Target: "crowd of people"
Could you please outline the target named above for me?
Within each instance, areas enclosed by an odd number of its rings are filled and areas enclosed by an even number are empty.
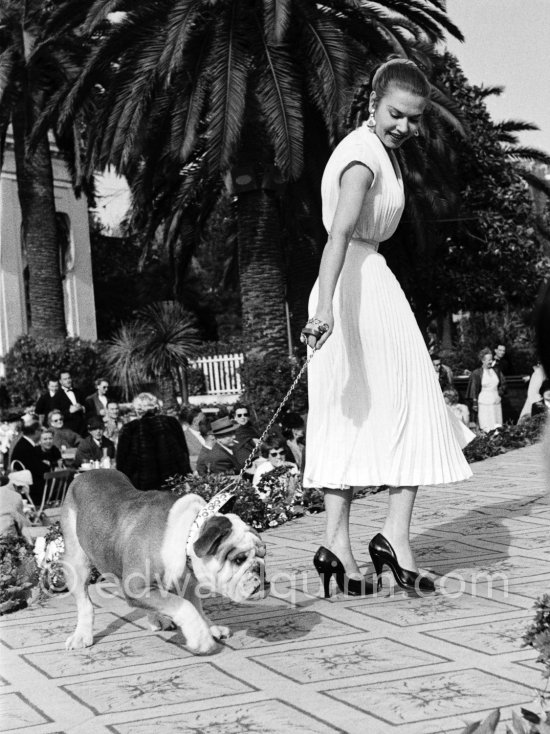
[[[514,409],[508,396],[506,377],[510,375],[511,367],[506,355],[506,346],[498,343],[493,350],[485,346],[478,354],[480,366],[468,372],[468,382],[464,402],[459,402],[459,394],[454,385],[454,377],[451,369],[443,363],[439,354],[435,352],[430,355],[446,402],[450,410],[467,426],[488,432],[506,423],[520,422],[527,417],[550,413],[550,383],[540,363],[534,366],[532,375],[526,378],[528,384],[526,400],[519,414]]]
[[[40,505],[46,472],[64,469],[82,471],[102,467],[115,467],[127,475],[134,485],[141,490],[159,489],[172,476],[219,474],[238,475],[242,472],[263,497],[261,477],[275,468],[286,467],[289,479],[298,478],[303,465],[305,424],[301,415],[289,412],[259,447],[260,435],[248,406],[238,402],[225,414],[218,413],[212,418],[199,407],[189,405],[182,408],[178,416],[164,415],[159,399],[150,393],[139,393],[130,404],[120,404],[111,397],[109,380],[101,376],[96,380],[94,393],[86,397],[74,386],[70,372],[64,369],[58,377],[51,376],[35,405],[26,406],[21,413],[3,412],[0,422],[1,477],[8,514],[15,498],[6,493],[15,489],[23,490],[26,500],[35,508]]]

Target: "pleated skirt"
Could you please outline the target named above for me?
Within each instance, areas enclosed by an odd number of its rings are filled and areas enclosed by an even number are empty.
[[[305,486],[340,489],[363,486],[412,486],[458,482],[472,475],[461,448],[474,436],[447,408],[425,343],[408,302],[398,282],[375,246],[351,241],[334,296],[334,331],[323,347],[315,354],[308,369],[309,408],[306,441]],[[317,283],[310,296],[310,315],[315,315],[318,293]]]

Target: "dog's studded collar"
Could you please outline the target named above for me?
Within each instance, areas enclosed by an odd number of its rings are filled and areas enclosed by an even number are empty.
[[[192,570],[191,556],[193,551],[193,546],[199,535],[201,528],[208,518],[219,512],[221,508],[225,506],[234,496],[233,492],[229,491],[222,491],[217,494],[200,510],[191,526],[186,545],[187,566]]]

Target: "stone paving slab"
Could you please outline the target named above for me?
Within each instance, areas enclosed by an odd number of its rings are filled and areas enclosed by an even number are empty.
[[[407,596],[385,575],[383,589],[369,598],[347,597],[338,593],[325,600],[311,560],[322,534],[323,516],[310,516],[265,533],[273,595],[261,602],[237,605],[216,596],[205,603],[211,619],[230,625],[233,635],[210,657],[195,657],[186,650],[181,632],[150,632],[144,613],[128,608],[115,585],[100,584],[91,588],[96,614],[94,647],[66,653],[63,643],[75,624],[75,611],[71,598],[61,594],[28,609],[0,618],[0,732],[7,734],[196,734],[208,731],[214,734],[348,733],[353,734],[458,734],[466,723],[478,720],[499,705],[506,721],[514,710],[533,701],[543,679],[533,651],[521,646],[521,637],[532,618],[533,599],[550,589],[550,493],[542,472],[541,449],[537,445],[473,465],[474,477],[462,484],[421,489],[413,517],[413,543],[421,566],[435,573],[439,592],[425,597]],[[373,571],[367,549],[369,539],[382,525],[387,498],[381,493],[354,502],[351,527],[358,558],[369,575]]]

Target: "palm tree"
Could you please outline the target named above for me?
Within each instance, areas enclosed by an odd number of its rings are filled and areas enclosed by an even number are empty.
[[[136,392],[146,382],[154,382],[158,387],[163,403],[165,412],[177,409],[177,385],[182,387],[182,401],[187,403],[188,397],[186,383],[184,375],[190,358],[197,356],[200,342],[194,319],[177,301],[159,301],[139,311],[135,321],[122,326],[109,342],[106,352],[105,361],[113,380],[120,384],[127,398]]]
[[[4,0],[0,5],[0,168],[2,164],[7,132],[11,122],[13,134],[18,192],[22,217],[22,246],[28,265],[29,330],[32,335],[55,339],[65,337],[66,331],[51,156],[47,128],[33,138],[33,129],[54,89],[67,81],[68,71],[71,67],[69,49],[58,41],[54,46],[43,38],[44,27],[48,14],[45,3],[40,0]],[[75,140],[74,130],[68,128],[63,143]]]
[[[287,287],[281,232],[280,202],[290,200],[277,194],[277,189],[303,183],[308,138],[319,142],[312,155],[323,163],[343,132],[341,112],[347,105],[351,85],[377,61],[394,52],[404,57],[442,39],[445,30],[460,38],[461,34],[445,15],[443,0],[380,0],[362,4],[352,0],[327,0],[322,4],[301,0],[116,0],[64,0],[49,31],[61,36],[71,30],[96,39],[95,47],[75,84],[53,96],[48,110],[63,131],[80,108],[93,98],[98,110],[89,138],[87,173],[110,165],[128,178],[134,193],[135,223],[153,232],[162,224],[167,248],[180,237],[183,222],[203,220],[228,175],[232,180],[238,212],[242,307],[247,344],[282,351],[286,348],[285,294]],[[108,12],[121,11],[115,23],[109,23]],[[313,210],[315,193],[305,202],[306,210]]]

